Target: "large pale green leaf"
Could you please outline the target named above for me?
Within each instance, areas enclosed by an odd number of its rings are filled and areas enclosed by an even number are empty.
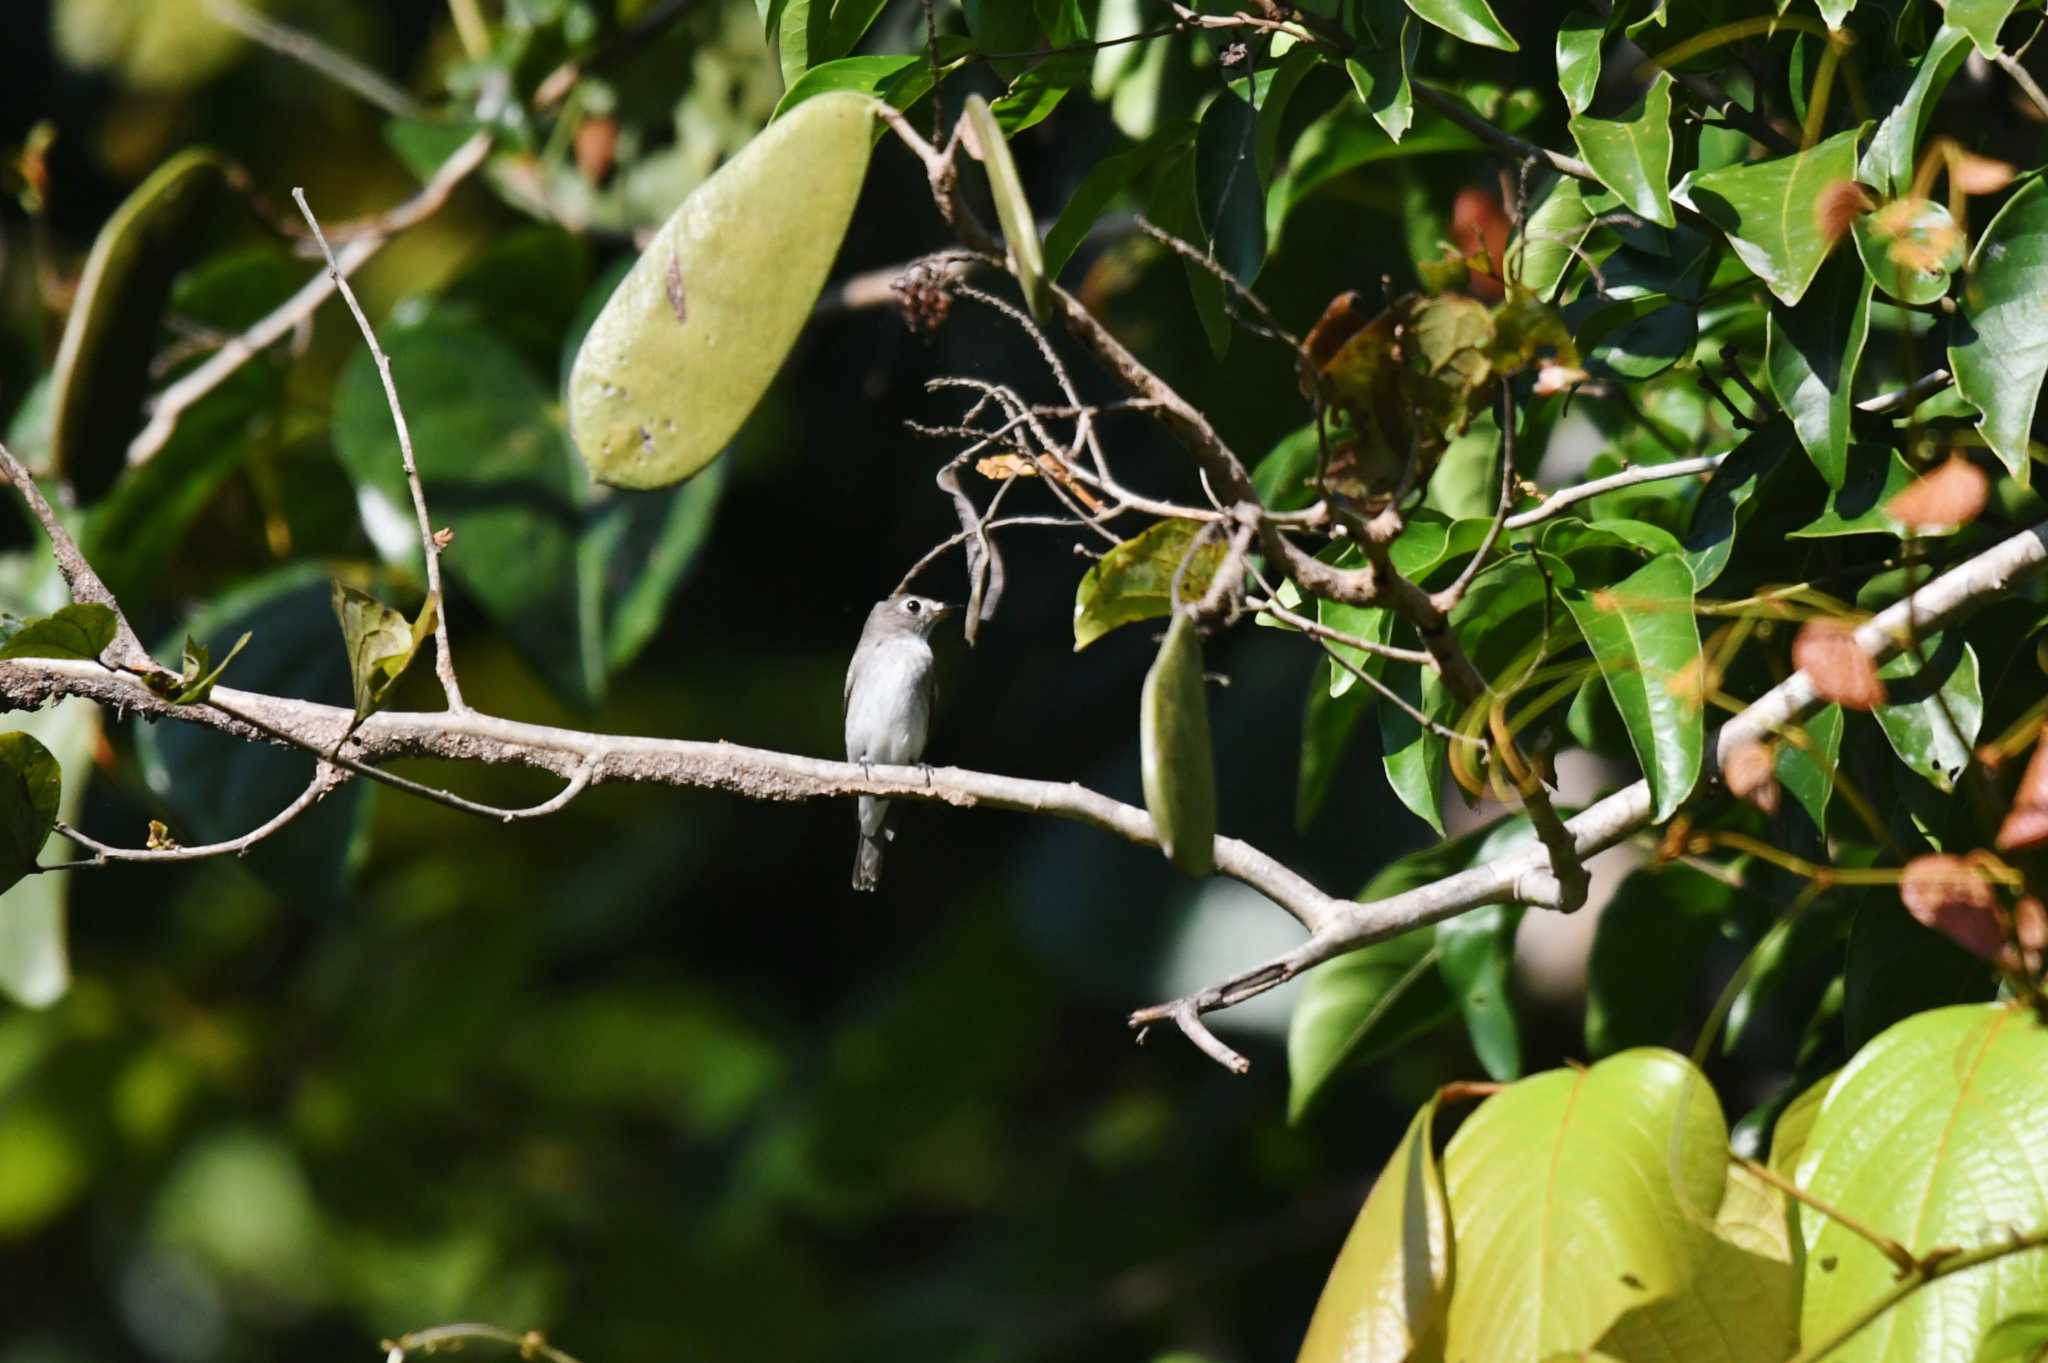
[[[1131,539],[1116,546],[1093,563],[1077,585],[1073,624],[1076,652],[1120,625],[1170,614],[1175,577],[1184,561],[1187,566],[1180,583],[1180,603],[1189,605],[1201,598],[1227,551],[1226,541],[1213,535],[1197,549],[1194,544],[1203,526],[1186,519],[1161,520]]]
[[[233,200],[228,163],[210,150],[195,147],[178,153],[159,167],[122,202],[97,235],[76,289],[54,362],[49,445],[53,469],[86,502],[102,496],[124,467],[128,443],[142,425],[142,410],[173,278]]]
[[[1968,34],[1954,24],[1944,24],[1930,41],[1926,53],[1912,66],[1912,77],[1893,106],[1884,114],[1860,162],[1860,177],[1890,199],[1905,193],[1913,180],[1922,135],[1945,87],[1968,53]]]
[[[1487,1101],[1455,1135],[1442,1163],[1455,1237],[1457,1278],[1442,1357],[1525,1363],[1597,1349],[1616,1358],[1729,1361],[1787,1357],[1796,1301],[1790,1249],[1774,1200],[1728,1174],[1726,1128],[1713,1090],[1682,1057],[1648,1048],[1623,1052],[1586,1069],[1549,1071],[1521,1081]]]
[[[1975,1359],[1975,1363],[2037,1363],[2048,1354],[2048,1309],[2022,1312],[2006,1318],[1985,1335]]]
[[[1147,806],[1159,834],[1162,849],[1174,865],[1190,876],[1204,876],[1212,869],[1216,823],[1216,790],[1199,631],[1189,613],[1175,614],[1159,653],[1148,672],[1141,692],[1140,741],[1142,780]]]
[[[1803,305],[1793,308],[1773,299],[1766,334],[1766,372],[1772,389],[1791,421],[1802,446],[1831,488],[1841,486],[1845,475],[1851,428],[1854,377],[1869,330],[1871,281],[1857,260],[1841,252],[1820,272]]]
[[[1670,126],[1672,76],[1661,70],[1636,105],[1619,119],[1599,119],[1578,112],[1570,120],[1569,129],[1585,160],[1608,188],[1614,191],[1631,210],[1667,229],[1675,224],[1668,192],[1673,143]]]
[[[1450,1305],[1455,1252],[1442,1173],[1433,1154],[1432,1133],[1437,1100],[1434,1096],[1414,1115],[1405,1137],[1387,1161],[1338,1256],[1315,1309],[1297,1363],[1365,1363],[1369,1360],[1424,1360],[1441,1356],[1447,1314]]]
[[[1496,17],[1486,0],[1407,0],[1410,9],[1421,18],[1465,42],[1511,52],[1519,50],[1518,44]]]
[[[836,254],[862,184],[869,155],[872,100],[843,90],[818,95],[774,122],[687,198],[655,236],[593,324],[580,349],[569,382],[568,411],[577,446],[596,479],[641,488],[671,485],[698,471],[724,449],[765,392],[811,311]]]
[[[2048,291],[2048,183],[2036,177],[2017,190],[1986,228],[1972,251],[1954,342],[1949,346],[1949,360],[1959,394],[1982,414],[1978,425],[1986,443],[2016,478],[2027,465],[2029,433],[2044,378],[2048,376],[2048,311],[2040,306]]]
[[[1565,593],[1565,600],[1601,670],[1652,789],[1654,821],[1668,820],[1689,795],[1699,775],[1705,737],[1699,632],[1693,610],[1694,577],[1681,554],[1661,554],[1613,587]]]
[[[2048,1092],[2048,1031],[2021,1006],[1961,1005],[1919,1014],[1892,1027],[1862,1049],[1833,1084],[1814,1122],[1796,1171],[1799,1185],[1819,1202],[1891,1235],[1916,1256],[1945,1247],[1967,1250],[1995,1244],[2014,1231],[2048,1224]],[[2048,1302],[2048,1253],[2034,1251],[1943,1278],[1908,1295],[1830,1355],[1831,1363],[1912,1363],[1935,1358],[1970,1359],[1983,1335],[2012,1315]],[[1863,1237],[1807,1206],[1798,1213],[1807,1248],[1801,1338],[1816,1342],[1863,1312],[1896,1287],[1896,1266]]]
[[[1901,654],[1879,669],[1886,682],[1887,702],[1873,713],[1901,761],[1940,790],[1948,793],[1971,760],[1984,709],[1976,650],[1962,639],[1959,631],[1923,640],[1921,647]]]
[[[1834,244],[1822,215],[1829,189],[1856,176],[1859,129],[1850,129],[1793,155],[1692,175],[1685,181],[1682,199],[1727,235],[1733,249],[1780,301],[1790,306],[1800,301]]]
[[[0,895],[0,994],[25,1007],[42,1008],[62,997],[70,981],[65,918],[71,872],[46,872],[24,877]],[[71,697],[40,711],[14,711],[0,716],[0,733],[34,740],[55,758],[61,777],[61,792],[51,813],[68,823],[77,819],[93,769],[101,732],[98,708],[90,701]],[[51,833],[30,856],[51,865],[73,856],[73,847],[61,834]]]

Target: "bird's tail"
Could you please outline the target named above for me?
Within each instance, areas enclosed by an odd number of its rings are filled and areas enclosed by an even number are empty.
[[[882,837],[863,834],[858,838],[856,860],[852,876],[852,888],[858,891],[873,891],[877,887],[882,857]]]

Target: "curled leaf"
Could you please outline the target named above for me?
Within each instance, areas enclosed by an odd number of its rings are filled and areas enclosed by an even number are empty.
[[[1974,865],[1961,857],[1945,854],[1930,854],[1914,858],[1904,867],[1899,896],[1910,914],[1923,925],[1943,934],[1984,960],[1995,959],[2005,944],[2005,932],[1993,886]]]
[[[1794,665],[1809,676],[1820,698],[1856,710],[1872,711],[1885,702],[1886,690],[1876,664],[1855,641],[1853,626],[1839,619],[1823,617],[1807,621],[1796,638],[1791,651]]]
[[[1749,802],[1768,814],[1775,814],[1780,804],[1781,789],[1775,773],[1776,757],[1769,745],[1754,741],[1746,741],[1732,747],[1721,763],[1723,778],[1731,794]]]
[[[1177,612],[1141,691],[1140,736],[1142,780],[1147,807],[1158,831],[1161,848],[1177,868],[1191,876],[1205,876],[1213,869],[1216,826],[1216,793],[1200,639],[1191,616]]]
[[[205,700],[224,671],[249,642],[252,635],[245,631],[218,665],[211,665],[210,649],[188,636],[183,647],[181,673],[174,675],[164,672],[152,672],[144,680],[151,691],[173,705],[197,704]]]
[[[377,707],[417,654],[420,645],[434,629],[438,602],[430,595],[416,619],[408,623],[403,614],[385,605],[372,596],[335,582],[332,591],[332,606],[342,629],[353,686],[356,718],[359,722]]]

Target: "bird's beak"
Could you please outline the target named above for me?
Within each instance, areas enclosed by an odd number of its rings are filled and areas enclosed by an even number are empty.
[[[941,622],[959,614],[962,608],[958,605],[949,603],[939,603],[936,612],[936,621]]]

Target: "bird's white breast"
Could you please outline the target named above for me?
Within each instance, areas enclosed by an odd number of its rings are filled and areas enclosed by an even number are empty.
[[[934,660],[928,641],[913,636],[896,637],[879,644],[872,655],[865,659],[848,698],[845,728],[850,759],[889,764],[913,763],[921,757],[928,736],[927,676]],[[856,751],[857,735],[864,750]]]

